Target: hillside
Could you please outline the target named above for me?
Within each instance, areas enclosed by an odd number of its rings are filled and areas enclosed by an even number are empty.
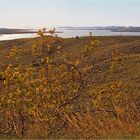
[[[34,67],[34,78],[30,75],[33,81],[38,80],[40,72],[45,63],[40,60],[48,55],[51,57],[58,66],[65,59],[63,55],[65,51],[67,55],[67,60],[74,63],[78,60],[76,65],[73,69],[69,69],[65,76],[61,75],[57,76],[58,70],[52,68],[51,74],[59,77],[62,76],[64,84],[61,84],[57,86],[64,89],[62,90],[57,88],[54,94],[58,94],[54,99],[50,98],[51,104],[49,115],[47,122],[43,121],[45,112],[41,111],[41,103],[36,105],[37,109],[41,114],[36,115],[32,127],[28,121],[24,127],[16,121],[14,121],[17,126],[11,125],[14,129],[13,131],[8,128],[5,128],[7,120],[5,120],[3,115],[0,125],[2,125],[2,129],[0,132],[1,137],[5,138],[5,134],[9,134],[10,137],[40,138],[108,138],[140,138],[139,128],[140,120],[140,37],[116,36],[108,36],[104,37],[90,37],[70,38],[66,39],[60,38],[47,37],[48,40],[51,40],[48,46],[51,46],[51,51],[47,52],[44,50],[38,55],[31,55],[30,52],[31,48],[35,45],[43,42],[42,38],[26,39],[22,39],[7,41],[0,41],[0,73],[7,71],[8,64],[13,64],[14,67],[22,66],[21,73],[26,74],[26,69]],[[10,83],[11,87],[5,88],[4,81],[7,81],[5,77],[0,74],[0,86],[1,100],[14,99],[13,95],[5,97],[4,93],[16,91],[16,88],[22,89],[24,82],[19,86],[15,79]],[[97,39],[100,45],[93,44],[96,46],[95,47],[89,58],[85,58],[87,65],[83,62],[78,62],[82,60],[81,55],[88,43],[96,41]],[[82,74],[84,81],[84,87],[80,87],[80,80],[76,71],[70,72],[75,68],[78,72],[88,68]],[[16,57],[7,58],[14,45],[17,50],[19,50]],[[44,98],[43,99],[39,92],[32,103],[43,102]],[[66,96],[61,103],[55,104],[60,95],[59,95],[62,91]],[[30,120],[33,115],[29,114],[25,111],[25,118]],[[62,46],[61,55],[57,55],[57,47]],[[73,94],[78,86],[81,88],[76,95],[76,99]],[[56,87],[55,79],[58,84],[57,78],[52,79],[51,84],[54,84],[54,90]],[[54,108],[62,110],[59,118]],[[92,61],[93,67],[92,73],[89,69]],[[4,101],[3,103],[7,109],[11,109]],[[33,87],[32,92],[36,94],[34,90],[37,87]],[[67,87],[69,83],[74,88]],[[35,134],[34,132],[34,127],[37,127]],[[40,81],[34,84],[38,86]],[[29,88],[26,92],[31,92]],[[29,129],[24,133],[25,130],[20,129]],[[26,100],[31,98],[29,95]],[[72,82],[65,81],[69,79]],[[64,116],[64,119],[60,119],[62,116]],[[42,86],[46,87],[49,85],[44,85]],[[33,107],[29,107],[31,111]],[[40,120],[39,116],[43,116]],[[13,118],[9,118],[9,120],[13,120]],[[31,86],[29,81],[28,86]],[[48,119],[51,115],[51,120]],[[6,122],[3,125],[3,120]],[[87,75],[90,76],[88,80]],[[43,89],[41,93],[44,93]],[[52,104],[53,100],[54,104]]]

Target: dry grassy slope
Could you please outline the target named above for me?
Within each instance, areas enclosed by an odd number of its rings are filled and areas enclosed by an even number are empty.
[[[140,37],[135,37],[114,36],[110,37],[96,37],[90,38],[86,37],[82,37],[78,39],[72,38],[68,39],[64,39],[56,38],[56,43],[53,45],[59,45],[63,46],[63,50],[67,50],[67,51],[72,53],[72,58],[76,57],[79,53],[79,52],[83,50],[84,46],[88,43],[90,39],[96,40],[97,39],[101,41],[101,46],[97,48],[96,49],[94,55],[93,53],[93,58],[97,67],[93,76],[95,76],[95,87],[102,87],[107,84],[109,84],[112,82],[120,81],[124,81],[126,84],[124,89],[123,90],[128,93],[135,94],[136,92],[139,96],[140,94],[140,42]],[[20,40],[4,41],[0,42],[0,70],[4,68],[9,63],[13,61],[11,60],[6,61],[5,57],[8,53],[11,47],[14,46],[21,47],[27,49],[37,40],[35,39],[18,39]],[[123,53],[124,55],[124,59],[119,61],[118,62],[114,69],[113,74],[114,75],[110,75],[110,67],[112,60],[112,58],[117,57],[119,53]],[[23,63],[26,65],[30,64],[34,60],[38,61],[39,58],[32,58],[27,52],[26,56],[18,63]]]
[[[136,98],[140,99],[140,57],[140,43],[138,40],[136,41],[129,42],[116,44],[114,45],[110,45],[103,48],[101,52],[101,50],[99,47],[99,49],[96,53],[97,63],[99,64],[99,68],[96,71],[95,76],[96,86],[98,86],[100,88],[105,85],[116,82],[118,82],[122,81],[124,84],[122,88],[122,92],[129,94],[133,96],[133,94]],[[123,60],[119,60],[114,68],[112,75],[110,74],[109,76],[110,71],[109,66],[111,65],[112,59],[112,58],[117,57],[119,53],[124,53]],[[138,100],[139,104],[140,106],[140,103]],[[111,55],[113,54],[114,56]]]

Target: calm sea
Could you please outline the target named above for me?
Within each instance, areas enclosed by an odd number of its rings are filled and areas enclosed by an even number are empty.
[[[140,32],[112,32],[109,30],[78,30],[62,29],[58,29],[58,31],[62,31],[64,33],[58,33],[57,36],[65,38],[69,38],[79,36],[89,36],[89,32],[92,32],[92,35],[95,36],[117,36],[115,35],[120,36],[120,35],[125,36],[140,36]],[[10,40],[22,38],[33,38],[38,36],[36,34],[32,34],[30,33],[28,34],[16,34],[4,35],[0,35],[0,41],[5,40]]]

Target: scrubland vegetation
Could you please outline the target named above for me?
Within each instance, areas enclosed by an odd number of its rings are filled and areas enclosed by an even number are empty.
[[[50,138],[65,139],[69,138],[73,139],[114,138],[140,138],[140,70],[140,37],[85,37],[65,39],[45,35],[44,30],[42,30],[38,33],[40,37],[33,39],[24,39],[0,42],[0,123],[0,138]]]

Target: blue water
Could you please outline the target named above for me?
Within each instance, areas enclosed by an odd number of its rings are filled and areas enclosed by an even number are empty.
[[[112,32],[109,30],[74,30],[59,28],[61,29],[57,29],[57,31],[61,31],[64,33],[58,33],[57,36],[65,38],[69,38],[79,36],[89,36],[89,32],[92,32],[92,35],[95,36],[121,36],[119,35],[126,36],[140,36],[140,32]],[[22,38],[33,38],[38,36],[35,34],[27,33],[29,34],[18,34],[2,35],[0,37],[0,41],[5,40],[10,40]]]

